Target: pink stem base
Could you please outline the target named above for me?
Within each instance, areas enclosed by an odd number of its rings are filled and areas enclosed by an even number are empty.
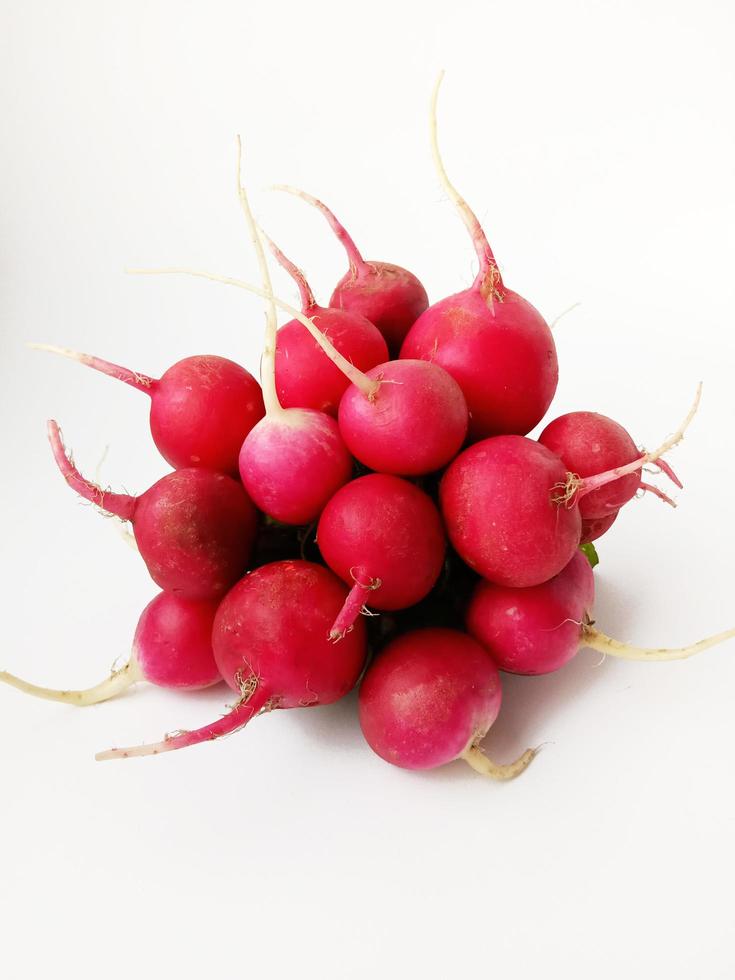
[[[368,594],[380,587],[380,579],[370,579],[367,585],[356,580],[346,599],[338,616],[330,630],[329,639],[335,641],[342,639],[352,628],[366,602]]]
[[[124,520],[132,520],[138,498],[125,494],[120,494],[106,491],[94,483],[84,478],[74,465],[66,453],[58,424],[52,420],[47,423],[48,437],[56,463],[68,485],[83,498],[98,506],[102,510],[115,515]]]

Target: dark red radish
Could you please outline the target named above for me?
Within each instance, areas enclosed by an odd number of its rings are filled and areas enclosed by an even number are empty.
[[[134,636],[131,655],[127,663],[94,687],[81,690],[57,690],[37,686],[6,672],[0,672],[0,680],[24,692],[40,698],[82,706],[92,705],[114,698],[136,682],[147,681],[159,687],[180,690],[197,690],[212,686],[222,680],[212,649],[212,627],[219,600],[187,600],[163,591],[147,605],[140,617]]]
[[[618,510],[612,514],[602,518],[582,519],[582,529],[581,533],[580,544],[587,544],[599,539],[609,530],[617,519],[619,512]]]
[[[352,589],[330,632],[332,639],[341,639],[353,626],[364,605],[383,611],[404,609],[422,600],[434,586],[442,570],[446,548],[446,538],[440,515],[430,497],[408,481],[389,475],[371,474],[352,481],[338,491],[323,511],[318,525],[317,540],[322,555],[328,566]]]
[[[556,499],[567,478],[566,467],[555,454],[535,441],[515,435],[493,437],[477,443],[462,452],[447,469],[440,485],[441,507],[450,540],[462,559],[486,579],[506,586],[527,587],[546,581],[562,570],[572,557],[580,542],[581,518],[577,506],[565,506]]]
[[[66,454],[57,423],[49,420],[48,435],[56,463],[69,486],[85,499],[97,505],[100,509],[132,523],[137,546],[152,578],[160,588],[186,599],[210,599],[223,595],[246,570],[256,531],[257,517],[255,509],[239,482],[222,473],[198,468],[181,469],[166,475],[140,496],[108,492],[82,476]]]
[[[653,452],[638,450],[625,430],[611,419],[591,412],[571,413],[549,423],[538,441],[554,452],[568,466],[567,478],[558,495],[560,502],[578,507],[583,518],[603,518],[615,513],[641,489],[649,491],[675,508],[676,503],[657,487],[641,481],[641,470],[648,464],[654,465],[681,489],[683,485],[663,457],[681,441],[698,408],[703,387],[700,382],[690,410],[678,430]]]
[[[480,264],[476,278],[470,288],[432,305],[420,316],[407,335],[401,349],[401,358],[421,358],[442,366],[457,380],[466,398],[470,416],[470,435],[474,440],[498,434],[526,435],[543,418],[554,396],[558,381],[558,362],[552,333],[541,314],[522,297],[505,286],[492,250],[476,216],[450,182],[441,158],[437,140],[436,105],[441,75],[434,90],[431,108],[431,135],[434,160],[442,186],[458,211],[471,236]]]
[[[330,300],[330,307],[365,317],[375,325],[384,337],[393,355],[397,354],[407,333],[415,321],[428,307],[428,297],[426,291],[416,276],[402,267],[389,263],[364,260],[353,240],[329,208],[318,199],[298,189],[284,185],[278,185],[272,189],[286,191],[297,196],[321,211],[347,253],[349,268],[337,285]]]
[[[310,319],[284,301],[273,296],[274,305],[293,316],[307,328],[323,349],[352,382],[341,399],[338,417],[340,433],[351,454],[370,469],[401,476],[421,476],[442,468],[454,457],[464,443],[468,422],[466,402],[459,386],[443,368],[428,361],[404,359],[385,363],[363,373],[338,353]],[[130,270],[136,274],[153,275],[182,274],[231,285],[267,298],[272,294],[245,281],[182,267]],[[263,382],[267,421],[270,406],[265,374]],[[258,499],[252,488],[245,483],[257,504]],[[248,438],[258,430],[257,425]]]
[[[361,728],[370,747],[383,759],[402,768],[417,770],[432,769],[461,758],[478,772],[496,779],[510,779],[521,773],[533,759],[535,750],[528,750],[514,763],[500,766],[489,759],[478,746],[499,714],[501,702],[501,685],[497,667],[483,647],[467,635],[455,630],[435,628],[411,632],[393,641],[381,652],[366,672],[359,692],[359,716]]]
[[[567,566],[551,580],[532,588],[507,588],[486,582],[477,585],[466,615],[466,625],[469,633],[488,650],[501,670],[519,674],[542,674],[557,670],[575,656],[579,649],[589,647],[605,654],[631,660],[664,661],[687,658],[735,636],[735,630],[726,631],[684,648],[674,649],[637,647],[615,640],[596,629],[591,619],[594,602],[594,583],[592,570],[585,555],[578,551]]]
[[[216,739],[245,726],[257,714],[278,708],[295,708],[329,704],[346,695],[358,681],[366,656],[366,640],[363,620],[358,622],[336,651],[329,639],[329,630],[348,593],[341,581],[327,569],[313,563],[295,560],[278,562],[263,566],[244,577],[224,598],[215,617],[212,636],[215,660],[226,682],[237,693],[239,700],[226,716],[199,729],[170,736],[158,743],[123,749],[113,749],[96,755],[99,760],[157,754]]]
[[[277,339],[276,314],[268,268],[260,238],[240,176],[240,157],[238,140],[238,190],[240,202],[259,263],[263,285],[257,292],[267,300],[265,345],[261,363],[265,415],[248,434],[239,452],[239,472],[244,485],[254,502],[265,514],[282,523],[295,525],[306,524],[316,519],[334,492],[351,478],[353,462],[333,418],[315,409],[282,407],[277,393],[275,366]]]
[[[150,426],[154,442],[160,453],[173,468],[202,467],[237,475],[239,451],[247,434],[264,414],[262,392],[258,383],[249,372],[231,360],[213,355],[200,355],[185,358],[171,366],[158,380],[96,357],[64,348],[47,345],[32,344],[34,348],[63,355],[120,380],[151,397]]]
[[[277,393],[283,408],[312,408],[336,417],[340,401],[350,381],[305,329],[300,321],[293,319],[278,329],[275,362]],[[380,331],[368,320],[359,314],[318,306],[302,271],[293,264],[274,243],[269,241],[270,248],[281,266],[287,270],[298,286],[301,298],[303,315],[314,320],[324,335],[345,358],[361,370],[365,371],[388,360],[388,349]]]

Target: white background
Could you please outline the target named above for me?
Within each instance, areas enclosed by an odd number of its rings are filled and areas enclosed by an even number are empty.
[[[79,366],[24,349],[27,339],[76,346],[154,375],[187,353],[225,353],[256,369],[263,320],[258,299],[207,282],[126,278],[124,266],[183,263],[236,275],[257,275],[234,195],[234,134],[244,134],[248,183],[259,219],[308,274],[322,299],[344,269],[344,257],[319,217],[299,201],[264,191],[271,182],[292,182],[324,197],[344,219],[368,257],[401,262],[421,276],[434,301],[470,283],[474,259],[463,228],[438,188],[427,147],[427,102],[437,69],[448,69],[440,106],[441,138],[449,171],[482,218],[508,281],[552,318],[573,302],[582,302],[556,329],[562,375],[554,412],[594,408],[622,421],[642,445],[654,446],[680,422],[700,378],[706,383],[700,415],[672,460],[687,484],[676,513],[650,497],[630,505],[600,549],[598,624],[609,633],[641,643],[681,644],[734,624],[732,506],[735,339],[733,271],[733,7],[729,2],[372,3],[4,2],[0,45],[2,257],[0,396],[3,471],[2,666],[37,681],[66,686],[93,684],[128,647],[138,613],[155,592],[139,559],[108,522],[74,500],[52,464],[44,433],[45,418],[58,418],[80,464],[92,474],[107,443],[102,482],[140,492],[166,470],[147,433],[145,397]],[[0,691],[1,792],[0,971],[8,977],[244,976],[356,977],[733,977],[735,650],[732,644],[688,662],[654,666],[605,661],[589,650],[553,677],[507,679],[505,708],[486,748],[503,761],[529,744],[548,743],[531,770],[513,785],[487,783],[460,764],[424,776],[393,769],[369,752],[356,725],[354,697],[332,708],[273,714],[223,743],[124,764],[95,764],[93,751],[200,724],[219,714],[227,690],[186,697],[142,687],[116,702],[82,711]],[[295,293],[279,271],[279,292]]]

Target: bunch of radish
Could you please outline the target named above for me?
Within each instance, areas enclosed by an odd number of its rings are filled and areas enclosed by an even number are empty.
[[[438,177],[470,233],[480,267],[470,288],[432,304],[417,277],[398,265],[366,259],[327,205],[301,191],[282,186],[322,212],[346,252],[349,266],[325,307],[318,304],[302,271],[257,228],[242,181],[238,140],[237,191],[260,271],[260,285],[182,267],[138,272],[191,274],[254,292],[266,301],[266,332],[260,382],[232,360],[212,355],[189,356],[154,378],[66,348],[42,346],[127,383],[151,399],[150,429],[155,444],[172,470],[140,496],[109,492],[83,476],[66,450],[56,421],[47,423],[53,458],[72,491],[131,525],[138,551],[160,593],[142,610],[127,663],[98,685],[84,690],[51,690],[2,671],[0,680],[29,694],[81,706],[110,699],[138,681],[189,691],[223,681],[235,692],[235,701],[214,722],[149,743],[100,752],[97,759],[156,754],[227,736],[268,710],[330,704],[359,685],[359,723],[369,746],[390,764],[427,770],[461,758],[481,774],[508,780],[524,770],[536,754],[531,748],[507,765],[491,761],[480,745],[501,708],[502,672],[533,675],[561,669],[583,646],[627,659],[664,660],[687,657],[735,635],[734,629],[681,649],[642,649],[613,640],[593,625],[595,541],[609,531],[622,508],[646,491],[673,505],[663,488],[642,480],[644,468],[683,486],[664,456],[678,444],[696,411],[700,393],[682,426],[654,452],[644,452],[618,422],[587,410],[549,420],[538,438],[529,437],[549,411],[558,383],[557,355],[551,329],[535,307],[507,286],[478,219],[448,179],[439,151],[435,113],[440,77],[431,102],[431,141]],[[299,289],[299,309],[274,296],[263,240]],[[278,329],[278,310],[291,318]]]

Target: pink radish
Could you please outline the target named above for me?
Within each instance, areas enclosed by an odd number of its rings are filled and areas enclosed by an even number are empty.
[[[334,420],[322,412],[306,408],[282,408],[276,386],[275,360],[277,340],[276,315],[269,272],[262,245],[241,178],[239,144],[238,140],[238,190],[240,202],[259,263],[263,286],[258,292],[268,300],[266,319],[266,339],[261,365],[265,415],[248,434],[240,451],[239,470],[244,485],[256,505],[269,516],[283,523],[296,525],[309,523],[317,518],[328,500],[352,475],[353,463]]]
[[[352,382],[341,399],[339,410],[339,429],[346,446],[357,459],[370,469],[401,476],[421,476],[440,469],[454,457],[463,444],[467,429],[467,407],[460,387],[444,369],[428,361],[416,360],[390,361],[363,373],[343,357],[323,335],[315,324],[292,306],[273,296],[274,305],[292,315],[307,328],[323,349]],[[268,298],[272,293],[238,279],[181,267],[170,268],[129,270],[134,274],[149,275],[182,274],[231,285]],[[268,388],[264,375],[264,392],[267,420],[269,408]],[[258,498],[252,487],[245,483],[257,504]],[[259,429],[257,425],[248,439]]]
[[[293,319],[278,329],[275,363],[277,391],[281,405],[285,408],[311,408],[336,416],[339,403],[350,381],[325,353],[299,321]],[[322,307],[316,304],[312,291],[302,272],[288,259],[274,243],[269,242],[272,252],[282,267],[287,270],[298,286],[302,303],[301,313],[316,322],[324,335],[345,358],[361,370],[367,370],[388,360],[388,350],[382,335],[370,321],[356,313]]]
[[[393,641],[378,656],[365,674],[359,693],[359,717],[363,733],[370,747],[383,759],[402,768],[418,770],[432,769],[461,758],[478,772],[496,779],[510,779],[521,773],[533,759],[535,752],[529,749],[514,763],[502,766],[492,762],[478,746],[500,712],[501,686],[497,668],[483,647],[463,633],[447,629],[433,628],[411,632]]]
[[[216,739],[245,726],[256,714],[273,709],[307,707],[332,703],[347,694],[355,684],[362,670],[366,654],[364,622],[358,621],[336,651],[329,640],[329,629],[345,600],[346,588],[331,572],[318,565],[303,561],[283,561],[263,566],[245,577],[224,598],[216,615],[212,635],[215,659],[224,679],[240,698],[227,715],[215,722],[194,731],[169,736],[162,742],[125,749],[114,749],[98,754],[98,760],[157,754]]]
[[[509,435],[490,438],[477,443],[462,452],[447,469],[440,486],[441,506],[450,540],[462,559],[485,578],[503,585],[523,587],[539,584],[557,574],[570,560],[580,542],[581,520],[577,506],[567,507],[556,501],[557,487],[563,487],[567,478],[566,468],[560,459],[544,446],[522,436]]]
[[[340,639],[352,628],[364,604],[379,610],[398,610],[414,605],[429,593],[441,573],[446,547],[446,538],[439,513],[428,495],[407,481],[390,475],[372,474],[350,482],[339,490],[327,505],[319,521],[317,539],[321,553],[329,567],[352,588],[330,634],[333,639]]]
[[[296,188],[279,185],[272,189],[288,191],[321,211],[348,255],[349,269],[337,285],[330,300],[330,307],[362,316],[371,321],[382,334],[392,352],[396,355],[409,329],[428,306],[427,292],[416,276],[402,267],[389,263],[364,260],[351,237],[329,208],[318,199]]]
[[[578,551],[567,566],[551,580],[532,588],[507,588],[482,581],[476,588],[466,615],[467,629],[490,653],[501,670],[522,674],[544,674],[558,669],[574,657],[580,648],[589,647],[605,654],[629,660],[663,661],[687,658],[735,636],[735,630],[726,631],[684,648],[676,649],[641,648],[622,643],[607,636],[595,628],[591,619],[594,597],[593,574],[587,558]]]
[[[63,355],[128,384],[151,397],[150,423],[153,439],[160,453],[173,468],[202,467],[236,475],[238,471],[238,455],[244,438],[265,412],[260,386],[250,373],[231,360],[213,355],[190,356],[174,364],[158,380],[90,355],[50,345],[32,344],[34,348]]]
[[[558,362],[553,337],[544,319],[530,303],[505,286],[491,248],[476,216],[450,182],[439,152],[436,128],[436,106],[441,74],[434,90],[431,109],[431,136],[435,164],[442,185],[457,209],[471,236],[480,264],[473,286],[431,306],[421,315],[408,333],[401,349],[401,358],[422,358],[442,366],[457,380],[466,398],[470,415],[470,434],[473,440],[496,434],[526,434],[538,424],[552,401],[558,383]]]
[[[143,680],[164,688],[183,690],[196,690],[211,686],[222,680],[212,649],[211,633],[218,602],[211,600],[200,601],[183,599],[163,591],[147,605],[140,617],[134,636],[131,656],[127,663],[96,686],[83,690],[55,690],[29,683],[5,672],[0,672],[0,680],[24,692],[40,698],[82,706],[91,705],[113,698],[137,682]]]
[[[66,455],[57,422],[49,421],[48,434],[56,463],[69,486],[81,496],[105,511],[132,523],[137,546],[152,578],[160,588],[186,599],[211,599],[223,594],[245,571],[256,533],[256,511],[240,484],[227,475],[204,469],[191,468],[178,470],[165,476],[140,496],[108,492],[83,477]]]

